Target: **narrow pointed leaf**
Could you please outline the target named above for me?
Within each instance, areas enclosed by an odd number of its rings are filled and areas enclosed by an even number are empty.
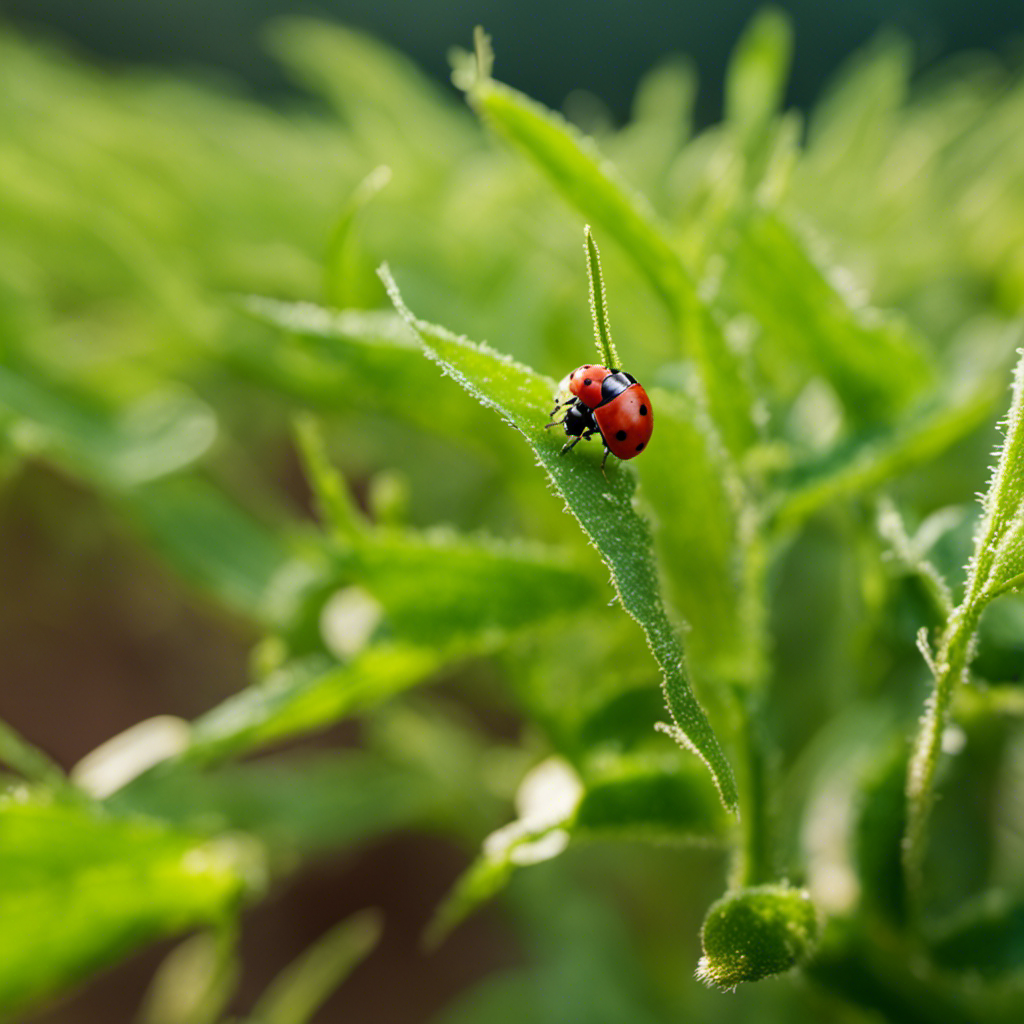
[[[613,238],[640,268],[675,320],[683,347],[693,355],[699,367],[713,417],[730,451],[741,451],[754,440],[753,400],[739,357],[731,349],[713,315],[701,299],[691,277],[645,201],[622,182],[614,168],[598,154],[591,141],[580,136],[558,116],[505,85],[487,79],[476,83],[469,96],[473,105],[499,133],[524,152],[603,237]]]
[[[369,910],[355,914],[331,929],[277,976],[258,1001],[251,1014],[252,1024],[308,1024],[319,1007],[363,959],[370,954],[380,938],[382,923],[379,913]]]
[[[777,8],[766,8],[755,16],[744,32],[731,58],[726,81],[726,119],[747,130],[763,126],[781,105],[792,54],[792,31],[787,15]]]
[[[353,713],[375,705],[428,678],[453,655],[442,650],[401,645],[372,647],[346,664],[327,668],[299,664],[287,667],[236,694],[199,718],[194,724],[191,744],[184,756],[188,760],[203,763],[242,754],[268,744],[324,728]]]
[[[611,465],[606,479],[596,460],[577,450],[571,458],[559,455],[562,442],[543,427],[556,383],[482,345],[477,345],[453,335],[443,329],[415,319],[404,306],[393,280],[382,270],[393,301],[423,345],[425,352],[480,402],[493,409],[526,439],[567,505],[608,566],[623,608],[642,626],[652,652],[661,669],[666,700],[670,713],[687,742],[709,768],[726,807],[735,811],[738,799],[732,771],[702,707],[695,699],[684,665],[684,654],[677,630],[671,623],[662,600],[649,527],[632,506],[636,478],[625,465]]]

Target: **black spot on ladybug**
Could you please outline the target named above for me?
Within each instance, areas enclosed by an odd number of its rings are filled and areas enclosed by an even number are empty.
[[[641,404],[639,411],[639,415],[644,416],[648,415],[648,410],[646,404]]]
[[[627,432],[624,430],[619,430],[616,434],[617,440],[622,441],[626,440],[627,436]]]
[[[641,442],[641,443],[637,445],[635,450],[638,452],[642,451],[645,446],[645,443]]]
[[[592,380],[590,378],[586,378],[584,381],[584,385],[586,386],[590,386],[592,384]]]

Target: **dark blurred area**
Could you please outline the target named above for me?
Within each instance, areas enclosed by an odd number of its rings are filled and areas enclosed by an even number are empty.
[[[448,81],[447,53],[451,46],[469,47],[474,26],[481,23],[494,39],[499,77],[550,106],[560,107],[571,90],[584,89],[599,97],[620,121],[626,116],[636,82],[644,72],[668,54],[685,53],[696,59],[703,83],[697,113],[699,123],[716,121],[721,109],[721,85],[729,51],[752,14],[766,5],[755,0],[723,0],[719,3],[597,0],[588,3],[553,4],[539,0],[429,3],[310,0],[166,0],[128,4],[120,0],[7,0],[7,17],[22,27],[73,43],[84,53],[111,65],[152,64],[238,79],[263,96],[288,94],[292,84],[262,46],[261,35],[268,20],[281,15],[309,15],[338,21],[373,34],[408,55],[439,80]],[[836,66],[883,28],[900,30],[914,40],[922,68],[950,53],[979,48],[1005,54],[1018,50],[1024,26],[1024,4],[1002,0],[868,0],[822,3],[817,0],[789,0],[778,5],[789,13],[796,35],[788,101],[805,109],[816,98]]]

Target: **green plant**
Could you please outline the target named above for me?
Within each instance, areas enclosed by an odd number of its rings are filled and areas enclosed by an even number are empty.
[[[957,65],[911,87],[911,53],[900,40],[880,39],[844,73],[809,121],[781,110],[791,43],[786,19],[768,10],[749,26],[731,61],[724,122],[694,135],[686,128],[695,85],[690,65],[670,62],[642,82],[630,124],[591,136],[494,79],[488,39],[453,57],[456,81],[499,144],[398,56],[347,30],[292,20],[274,28],[274,50],[341,115],[283,115],[174,81],[109,78],[7,37],[0,47],[0,88],[10,97],[0,142],[0,452],[9,491],[32,486],[44,462],[76,480],[198,594],[247,623],[256,637],[251,684],[191,722],[169,716],[144,721],[91,754],[68,774],[8,726],[0,734],[6,777],[0,827],[0,1012],[18,1015],[146,941],[203,927],[167,960],[142,1014],[149,1024],[223,1020],[234,988],[238,910],[306,858],[410,825],[452,836],[476,853],[426,933],[435,945],[483,902],[502,892],[534,962],[471,992],[439,1021],[632,1021],[872,1013],[896,1022],[1018,1022],[1024,1005],[1021,626],[1022,363],[1018,363],[1004,442],[976,527],[966,501],[982,485],[992,421],[1003,413],[1024,311],[1024,89],[993,61]],[[600,360],[622,362],[650,391],[657,429],[642,458],[601,468],[593,445],[560,456],[562,440],[544,428],[558,376],[588,358],[592,325]],[[376,941],[378,919],[359,915],[328,935],[267,992],[251,1019],[301,1022]],[[359,750],[245,757],[358,715],[365,731]],[[281,451],[298,453],[317,514],[313,524],[280,489]],[[466,709],[497,708],[523,724],[516,738],[494,738]],[[693,982],[702,917],[701,979],[741,993],[730,1003]],[[799,967],[810,986],[744,985]],[[434,325],[434,319],[494,340],[495,349]],[[962,597],[956,566],[971,558]]]

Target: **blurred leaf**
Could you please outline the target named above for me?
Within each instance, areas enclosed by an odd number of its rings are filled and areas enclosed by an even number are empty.
[[[735,48],[729,64],[725,88],[726,119],[746,132],[763,127],[771,116],[776,113],[782,101],[792,53],[792,31],[786,14],[778,8],[769,7],[761,10],[748,24]]]
[[[755,439],[752,421],[753,400],[738,358],[730,348],[713,316],[698,295],[695,285],[645,202],[620,181],[614,169],[598,155],[590,140],[579,137],[561,118],[508,87],[489,79],[476,84],[469,96],[476,109],[506,138],[526,153],[559,191],[604,235],[613,238],[639,267],[672,314],[687,350],[693,353],[701,372],[713,419],[730,451],[740,451]]]
[[[141,776],[107,801],[109,806],[121,812],[146,814],[194,831],[237,830],[255,835],[273,847],[308,852],[334,849],[397,829],[421,823],[439,813],[443,790],[440,784],[415,767],[394,764],[377,756],[354,751],[341,754],[265,757],[254,763],[228,764],[203,771],[190,764],[170,764]]]
[[[345,203],[340,214],[329,242],[325,265],[325,280],[324,295],[327,304],[339,308],[361,306],[355,280],[356,270],[352,254],[356,221],[365,207],[379,191],[387,185],[391,178],[391,170],[385,165],[381,165],[368,174]]]
[[[439,906],[426,931],[423,940],[426,947],[432,949],[441,943],[452,931],[475,911],[494,898],[507,886],[517,869],[516,863],[502,851],[500,855],[478,857],[459,877],[454,887]],[[523,842],[528,844],[540,841],[552,833],[563,834],[559,830],[549,827],[538,834],[524,837]]]
[[[898,110],[905,100],[912,63],[912,52],[908,41],[887,33],[853,56],[836,82],[817,106],[809,126],[808,162],[822,183],[839,174],[863,173],[882,153],[895,123]]]
[[[328,311],[308,303],[290,303],[254,296],[245,300],[245,310],[257,319],[301,339],[301,344],[274,342],[273,346],[228,348],[224,355],[232,366],[323,409],[348,411],[361,410],[379,414],[382,409],[428,432],[455,439],[459,445],[494,458],[496,446],[503,460],[502,435],[482,430],[478,408],[470,403],[424,401],[424,397],[436,390],[438,373],[424,360],[414,340],[409,337],[397,315],[382,312]]]
[[[298,417],[294,422],[293,430],[307,480],[314,494],[317,510],[326,529],[339,541],[357,534],[365,526],[365,522],[341,474],[331,465],[322,431],[317,421],[309,414]]]
[[[743,310],[753,315],[763,332],[758,347],[769,373],[777,373],[791,361],[804,366],[806,374],[821,374],[835,391],[853,425],[889,419],[928,384],[931,370],[925,347],[906,326],[867,309],[857,309],[826,280],[792,230],[778,215],[756,211],[741,221],[736,228],[736,245],[728,251],[725,288]]]
[[[820,509],[842,499],[869,493],[882,484],[932,460],[982,425],[992,414],[993,390],[990,385],[985,385],[966,399],[926,411],[884,433],[874,432],[840,444],[820,460],[803,466],[779,480],[780,488],[772,503],[775,528],[781,531],[792,530]]]
[[[538,864],[558,856],[567,848],[570,839],[568,828],[582,795],[580,780],[571,766],[556,755],[534,766],[521,780],[515,798],[518,818],[485,837],[480,855],[460,877],[438,909],[425,934],[425,943],[436,946],[462,920],[505,887],[518,867]]]
[[[628,467],[614,465],[606,478],[594,461],[577,452],[575,458],[561,458],[561,442],[543,429],[543,411],[555,390],[554,383],[484,346],[478,346],[414,318],[403,305],[393,281],[386,277],[391,296],[424,346],[427,356],[442,366],[463,387],[523,435],[611,571],[613,582],[625,610],[641,625],[663,674],[666,702],[683,740],[708,765],[726,808],[735,811],[737,799],[731,768],[703,711],[692,692],[684,667],[682,645],[662,603],[648,526],[631,506],[636,481]]]
[[[470,137],[468,121],[431,78],[422,73],[408,58],[365,34],[343,26],[290,17],[274,23],[268,38],[272,51],[314,89],[323,93],[335,104],[366,158],[378,162],[391,162],[397,155],[414,162],[420,174],[429,169],[439,172],[467,148]]]
[[[367,910],[349,917],[319,939],[275,978],[253,1008],[250,1018],[251,1024],[308,1024],[319,1007],[352,971],[376,946],[382,930],[382,921],[379,912]]]
[[[27,781],[42,783],[57,790],[67,786],[67,779],[60,766],[43,751],[31,744],[6,722],[0,720],[0,763],[20,773]]]
[[[642,483],[642,501],[650,510],[659,565],[669,599],[691,628],[687,638],[688,652],[698,669],[734,683],[757,679],[760,669],[749,641],[745,581],[740,578],[750,534],[747,525],[753,508],[740,476],[693,397],[651,387],[649,393],[657,416],[657,434],[635,467]]]
[[[233,994],[240,975],[241,967],[235,944],[236,937],[233,928],[222,928],[218,933],[202,932],[182,942],[166,956],[155,974],[145,997],[137,1024],[217,1024]]]
[[[124,497],[125,507],[148,542],[182,575],[226,604],[256,619],[265,619],[269,613],[267,603],[270,584],[292,555],[286,543],[273,530],[259,522],[212,484],[199,477],[178,476],[149,484]]]
[[[204,763],[243,754],[267,744],[322,729],[351,714],[371,707],[427,679],[455,655],[450,650],[425,648],[396,644],[369,648],[345,664],[324,669],[322,659],[289,665],[224,701],[194,722],[191,744],[183,756],[189,761]]]
[[[960,971],[968,970],[987,977],[1024,969],[1024,898],[1021,894],[993,889],[959,908],[952,920],[948,920],[938,927],[929,942],[930,955],[939,966]]]
[[[854,830],[854,858],[860,884],[861,901],[864,908],[888,922],[901,926],[905,924],[907,913],[907,893],[901,860],[901,845],[907,818],[906,783],[907,750],[904,742],[898,742],[893,749],[875,758],[875,762],[859,784],[859,811]]]
[[[677,756],[632,755],[611,757],[598,756],[585,773],[585,790],[569,828],[573,839],[594,839],[685,844],[721,844],[730,836],[732,825],[703,774],[691,763],[681,763]]]
[[[147,942],[202,925],[215,924],[231,916],[261,871],[261,857],[255,845],[238,840],[205,841],[149,821],[117,819],[83,807],[3,798],[0,807],[0,1012],[12,1013],[72,984]]]
[[[498,641],[503,633],[562,615],[568,617],[605,602],[608,594],[602,581],[558,550],[523,541],[503,541],[481,537],[464,537],[443,529],[420,533],[379,528],[355,540],[349,548],[335,553],[332,567],[338,581],[359,583],[382,604],[385,625],[394,636],[426,645],[457,638]]]
[[[121,491],[177,471],[202,456],[216,436],[216,421],[211,410],[197,398],[180,389],[158,391],[122,409],[103,407],[96,397],[44,376],[41,371],[0,366],[0,403],[16,415],[15,434],[23,450],[45,452],[74,473]]]

